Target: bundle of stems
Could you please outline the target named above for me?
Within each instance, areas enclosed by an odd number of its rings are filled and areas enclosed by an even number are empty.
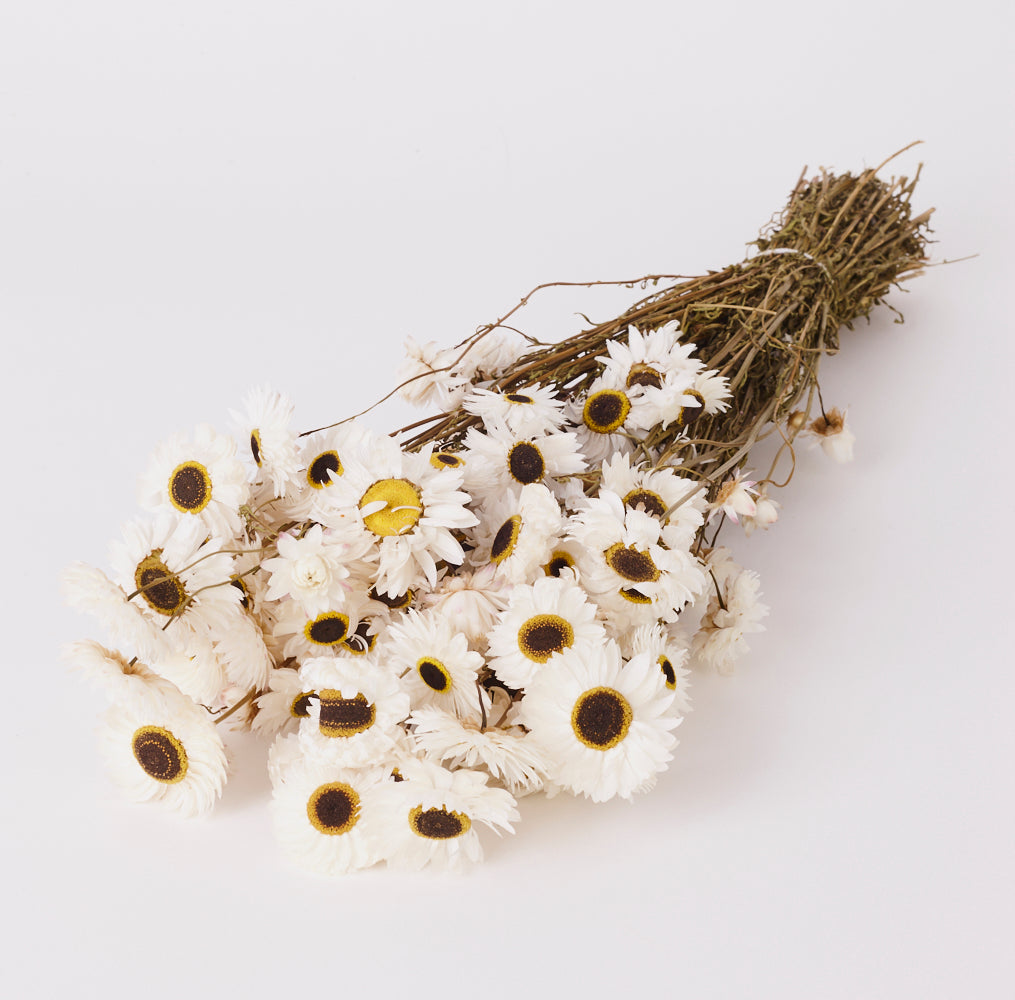
[[[697,344],[697,358],[729,379],[733,397],[728,411],[701,416],[691,427],[679,424],[652,428],[637,445],[655,466],[675,468],[698,477],[711,500],[720,487],[723,475],[743,461],[763,434],[777,428],[784,441],[769,474],[807,423],[815,400],[821,405],[817,379],[820,357],[838,351],[841,329],[870,314],[894,285],[920,274],[927,262],[928,224],[932,209],[916,215],[910,201],[919,175],[883,181],[876,175],[883,165],[856,174],[822,172],[808,180],[806,167],[784,208],[752,243],[757,251],[742,262],[653,291],[620,315],[556,344],[540,346],[524,355],[514,369],[496,380],[491,387],[513,392],[533,383],[556,386],[561,397],[575,397],[590,385],[602,368],[596,358],[604,355],[609,340],[625,341],[629,325],[645,332],[678,321],[681,341]],[[395,432],[417,431],[403,443],[411,451],[430,443],[453,449],[479,420],[460,408]],[[540,289],[571,283],[554,282],[539,286],[497,322],[483,327],[461,345],[464,351],[487,333],[502,326]],[[636,283],[658,285],[663,276],[647,276]]]

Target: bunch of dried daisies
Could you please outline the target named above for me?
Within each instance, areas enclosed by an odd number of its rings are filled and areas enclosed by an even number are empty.
[[[67,650],[71,662],[103,685],[111,702],[100,745],[114,777],[130,796],[196,815],[211,809],[227,778],[227,757],[218,724],[229,718],[267,738],[276,832],[286,854],[314,870],[336,874],[376,864],[457,868],[481,857],[478,826],[511,832],[520,795],[566,791],[601,801],[647,791],[670,761],[694,662],[728,672],[765,614],[756,574],[737,565],[716,537],[729,521],[749,531],[777,520],[776,473],[803,433],[840,461],[851,456],[852,437],[841,412],[820,405],[817,360],[838,347],[838,333],[924,264],[928,213],[913,218],[908,204],[915,181],[882,182],[872,171],[802,180],[748,261],[654,291],[620,317],[555,345],[539,345],[505,322],[529,300],[454,348],[408,343],[402,395],[439,412],[391,435],[378,435],[355,419],[297,436],[289,399],[264,387],[250,393],[235,421],[250,452],[244,464],[233,439],[205,426],[160,446],[141,479],[140,500],[150,517],[127,524],[111,555],[112,574],[78,563],[63,577],[69,602],[101,620],[115,649],[80,640]],[[766,476],[746,471],[752,447],[771,434],[781,442]]]

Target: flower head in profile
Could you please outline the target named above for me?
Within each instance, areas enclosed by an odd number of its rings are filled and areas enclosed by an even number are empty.
[[[756,514],[756,503],[755,498],[759,491],[755,489],[756,481],[745,479],[746,473],[738,470],[732,478],[724,482],[711,506],[710,520],[721,513],[726,515],[735,523],[739,523],[739,516],[751,517]]]
[[[816,437],[826,455],[839,463],[845,463],[852,460],[855,437],[847,425],[845,412],[833,408],[824,412],[808,426],[807,430]]]

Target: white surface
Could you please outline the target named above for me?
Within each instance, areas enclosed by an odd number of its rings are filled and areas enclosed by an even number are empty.
[[[818,998],[1011,997],[1013,978],[1013,753],[1010,249],[1013,229],[1009,6],[992,4],[645,4],[47,3],[4,4],[0,51],[0,309],[3,331],[5,712],[2,797],[4,996],[276,996],[284,989],[354,996],[645,996]],[[979,258],[932,271],[890,300],[906,313],[901,327],[882,309],[824,369],[825,400],[849,407],[858,460],[844,469],[805,453],[775,529],[736,548],[762,574],[770,625],[734,678],[700,677],[672,770],[636,804],[526,800],[517,836],[487,843],[488,863],[466,877],[402,876],[380,869],[333,883],[288,869],[271,841],[262,751],[241,742],[238,772],[209,821],[189,825],[120,801],[92,749],[100,699],[57,660],[59,643],[97,629],[59,605],[55,575],[72,558],[106,566],[106,544],[135,512],[133,484],[151,449],[171,432],[206,420],[222,427],[247,386],[267,380],[296,397],[300,427],[313,427],[357,410],[391,387],[402,336],[457,341],[543,280],[630,277],[656,271],[694,274],[732,262],[785,198],[805,163],[855,171],[917,138],[926,143],[892,165],[905,174],[926,163],[915,206],[936,206],[934,256]],[[632,292],[547,293],[530,314],[529,329],[562,336],[625,307]]]

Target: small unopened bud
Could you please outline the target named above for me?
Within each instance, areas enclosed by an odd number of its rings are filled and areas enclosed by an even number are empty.
[[[808,426],[808,430],[818,438],[825,453],[835,461],[842,463],[852,460],[855,437],[846,425],[845,413],[834,408],[825,412]]]
[[[787,421],[787,425],[791,430],[798,431],[804,427],[807,418],[806,415],[803,411],[798,410],[789,415]]]

